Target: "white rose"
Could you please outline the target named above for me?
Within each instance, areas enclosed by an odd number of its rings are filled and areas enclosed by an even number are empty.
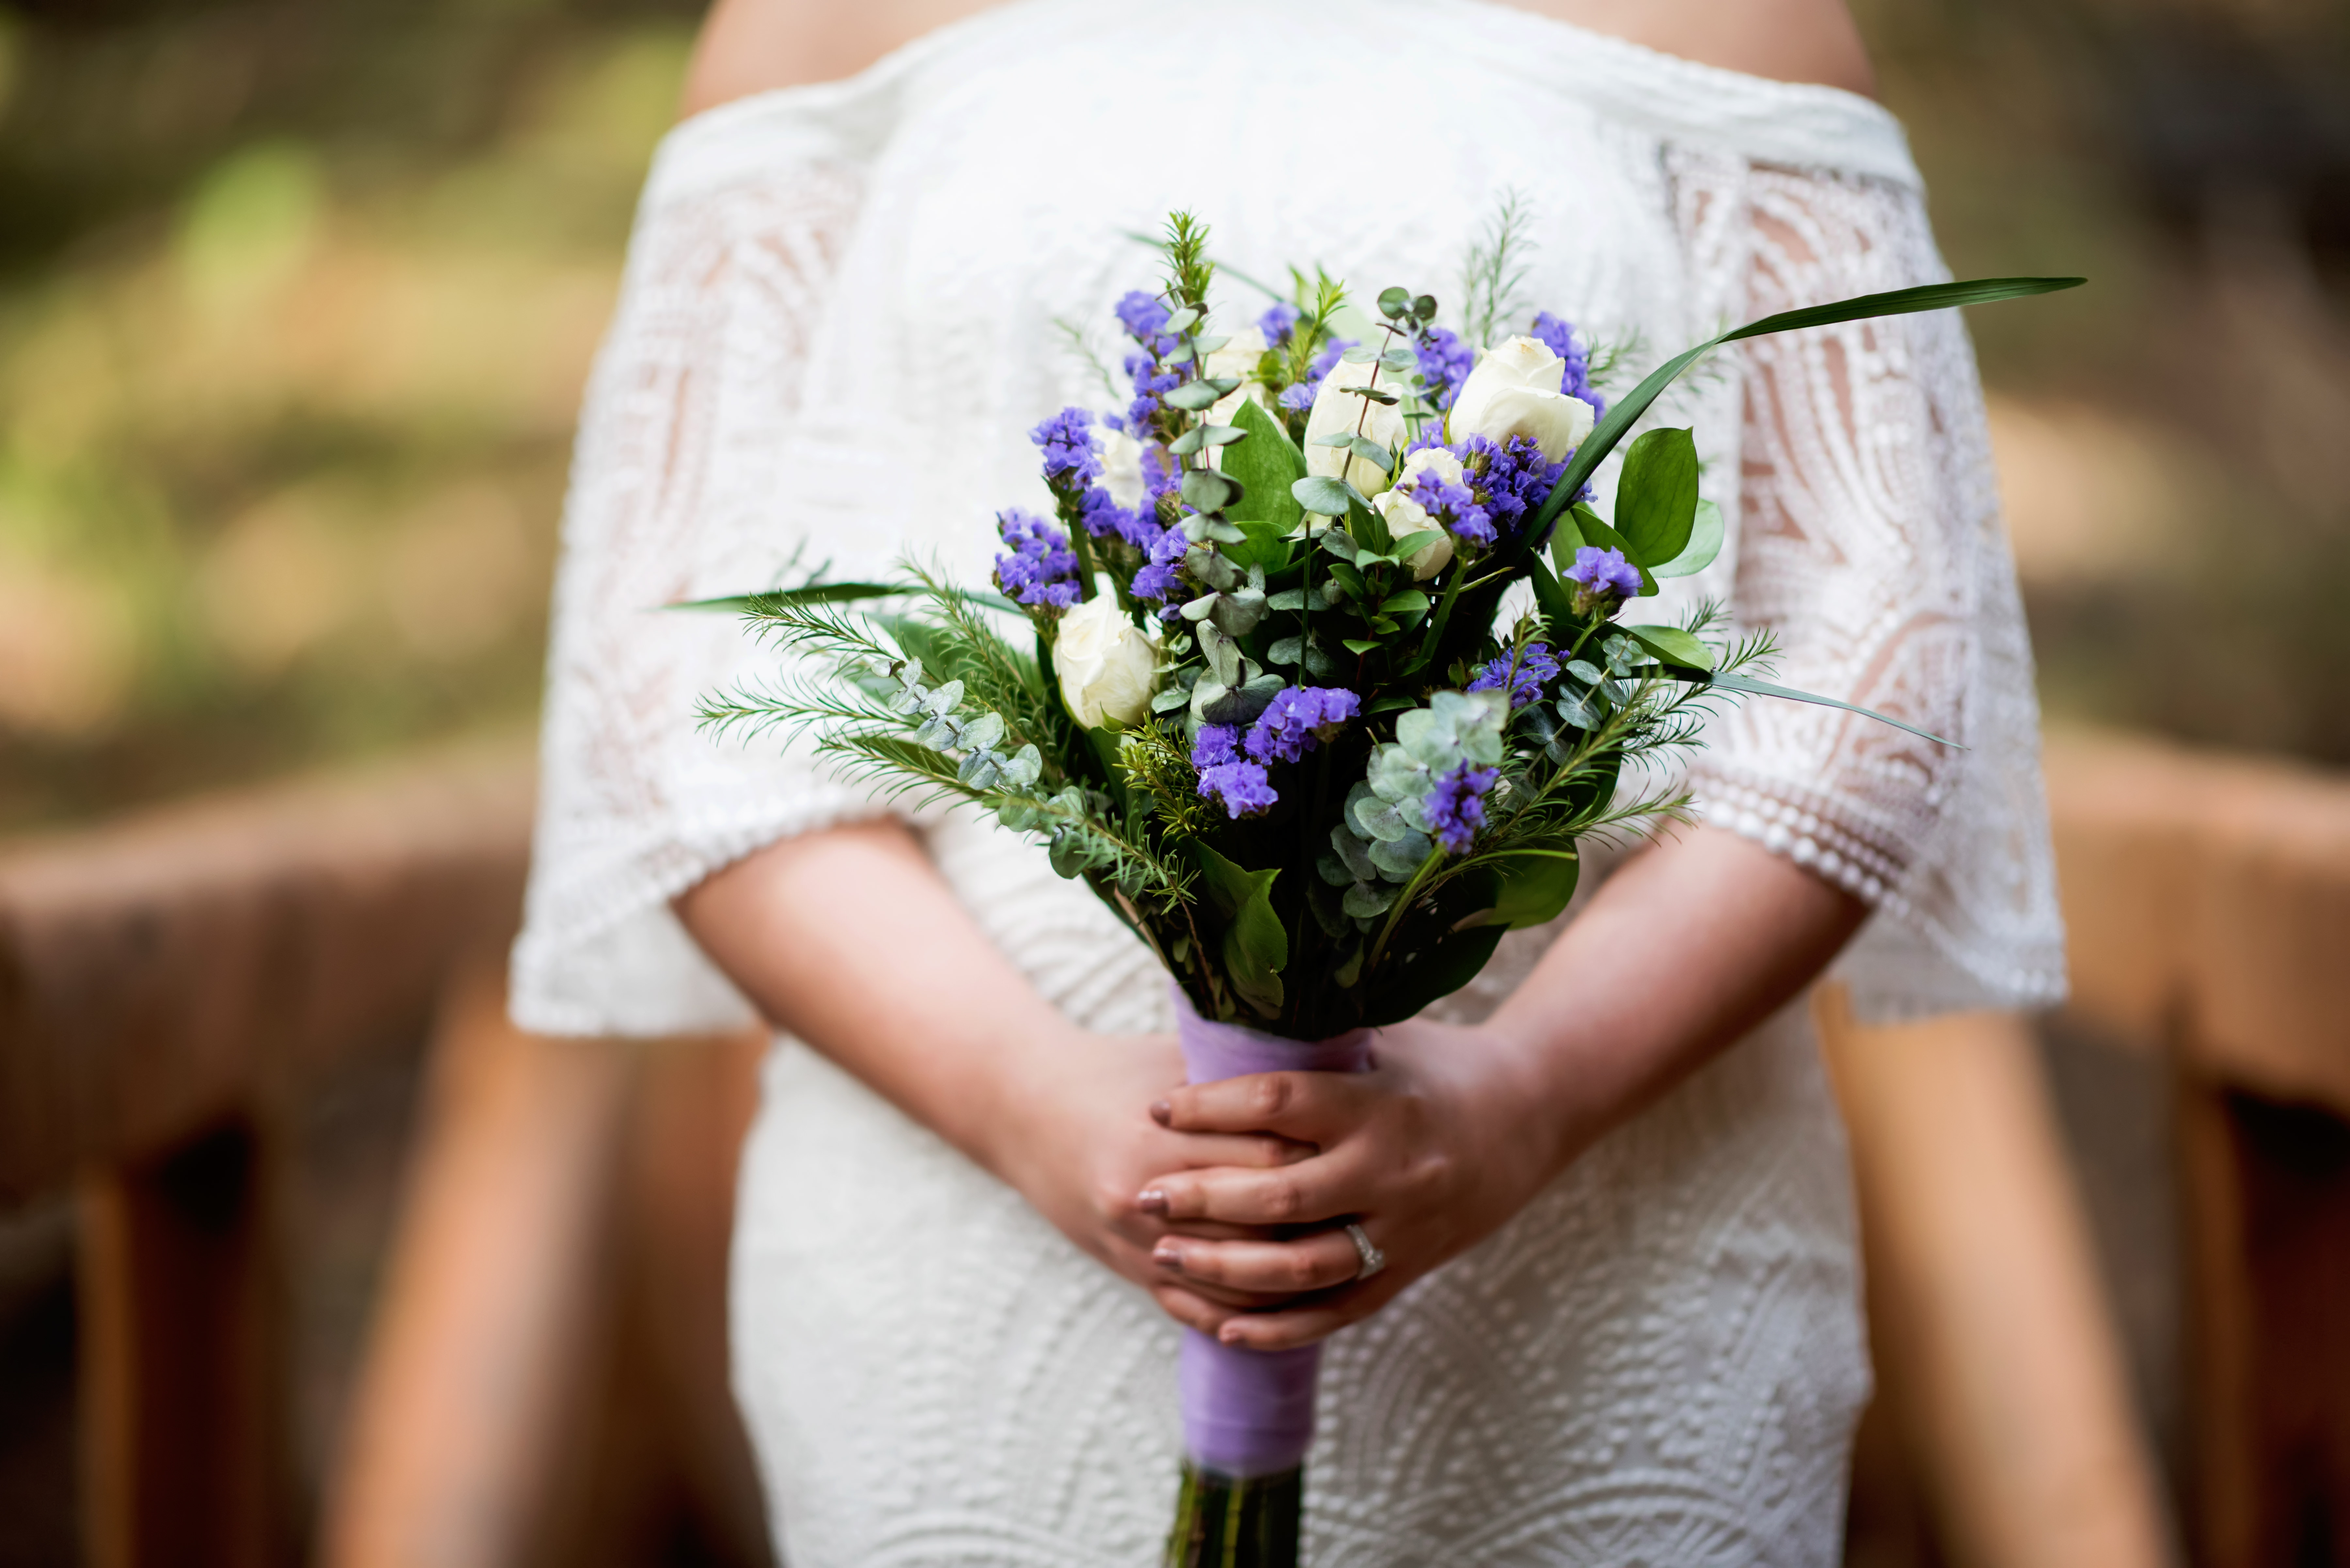
[[[1465,470],[1457,456],[1444,448],[1424,448],[1407,454],[1395,485],[1373,500],[1393,536],[1399,540],[1414,533],[1434,528],[1440,537],[1406,558],[1416,580],[1426,581],[1440,573],[1452,559],[1455,547],[1451,535],[1439,524],[1409,492],[1412,481],[1430,472],[1447,483],[1461,483]]]
[[[1071,714],[1087,728],[1121,729],[1139,723],[1147,712],[1155,687],[1159,649],[1121,613],[1106,583],[1096,597],[1078,605],[1061,618],[1053,650],[1063,698]]]
[[[1117,504],[1130,511],[1139,506],[1145,493],[1140,443],[1123,431],[1105,429],[1100,432],[1102,472],[1099,482]]]
[[[1268,345],[1261,330],[1252,324],[1232,335],[1225,346],[1209,354],[1202,364],[1202,376],[1207,379],[1237,378],[1242,384],[1211,406],[1209,414],[1210,423],[1231,425],[1242,401],[1256,391],[1255,371]],[[1214,458],[1221,460],[1221,448],[1212,450]]]
[[[1385,521],[1391,535],[1399,541],[1415,533],[1434,529],[1440,536],[1405,559],[1416,580],[1426,582],[1451,563],[1454,551],[1452,538],[1409,493],[1401,482],[1374,498],[1373,504]]]
[[[1376,361],[1350,362],[1341,360],[1323,380],[1308,417],[1304,451],[1310,473],[1326,477],[1345,477],[1367,497],[1387,487],[1388,475],[1367,461],[1320,442],[1320,438],[1343,431],[1355,433],[1359,422],[1361,435],[1391,450],[1401,443],[1407,434],[1400,397],[1403,387],[1392,371],[1385,374],[1380,389],[1396,392],[1399,401],[1386,404],[1355,395],[1351,389],[1371,385],[1373,374],[1380,369]]]
[[[1515,337],[1483,355],[1464,382],[1449,414],[1448,439],[1457,443],[1474,434],[1499,443],[1520,434],[1535,441],[1546,461],[1559,462],[1589,434],[1595,422],[1591,407],[1581,399],[1562,394],[1565,362],[1545,345],[1527,337]]]

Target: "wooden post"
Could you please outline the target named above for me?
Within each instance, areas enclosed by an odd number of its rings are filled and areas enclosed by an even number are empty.
[[[2181,1073],[2179,1144],[2189,1252],[2195,1534],[2203,1568],[2301,1568],[2301,1564],[2350,1562],[2350,1122],[2316,1105],[2262,1100],[2190,1069]]]
[[[84,1531],[89,1561],[99,1568],[267,1568],[293,1561],[296,1517],[287,1417],[282,1262],[274,1189],[275,1147],[247,1124],[228,1125],[162,1158],[90,1173],[80,1182]]]
[[[1881,1398],[1918,1474],[1943,1556],[1963,1568],[2161,1568],[2171,1553],[2152,1465],[2128,1403],[2121,1358],[2028,1027],[2012,1014],[1968,1012],[1894,1027],[1862,1027],[1852,1020],[1841,988],[1824,988],[1815,1012],[1850,1134]]]
[[[332,1568],[502,1568],[528,1560],[592,1392],[594,1345],[607,1330],[614,1187],[636,1054],[620,1043],[531,1036],[507,1022],[501,978],[491,971],[455,987],[436,1039],[425,1113],[407,1199],[323,1521],[321,1560]]]

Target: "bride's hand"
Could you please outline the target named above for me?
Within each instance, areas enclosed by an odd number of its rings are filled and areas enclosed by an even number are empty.
[[[1313,1157],[1259,1168],[1170,1168],[1156,1175],[1138,1200],[1170,1228],[1155,1250],[1159,1277],[1187,1284],[1197,1299],[1168,1309],[1189,1325],[1253,1349],[1280,1349],[1310,1343],[1369,1314],[1417,1279],[1500,1228],[1562,1167],[1573,1139],[1568,1116],[1547,1103],[1521,1046],[1495,1031],[1412,1022],[1379,1032],[1374,1070],[1361,1075],[1276,1072],[1173,1089],[1151,1111],[1172,1132],[1223,1137],[1268,1132],[1319,1149]],[[1343,1224],[1356,1220],[1388,1260],[1378,1275],[1356,1283],[1362,1259]],[[1232,1292],[1296,1299],[1254,1311],[1229,1298]],[[1282,1227],[1252,1240],[1220,1237],[1210,1226]]]
[[[1024,1071],[1012,1075],[984,1162],[1076,1244],[1115,1272],[1150,1291],[1161,1308],[1186,1323],[1207,1314],[1274,1304],[1281,1296],[1175,1276],[1152,1262],[1152,1248],[1168,1232],[1165,1221],[1139,1207],[1137,1195],[1155,1176],[1211,1168],[1263,1172],[1312,1155],[1312,1148],[1260,1131],[1207,1132],[1169,1128],[1145,1111],[1181,1085],[1185,1071],[1173,1035],[1104,1035],[1069,1027],[1066,1035],[1036,1043]],[[1197,1227],[1201,1235],[1233,1240],[1267,1234],[1243,1226]]]

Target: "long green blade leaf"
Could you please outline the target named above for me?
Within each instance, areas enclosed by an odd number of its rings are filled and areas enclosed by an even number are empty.
[[[761,606],[775,607],[844,602],[921,593],[927,591],[919,584],[850,583],[815,584],[800,588],[672,603],[660,607],[666,609],[743,612]]]
[[[2086,283],[2081,277],[2012,277],[1957,281],[1869,295],[1771,316],[1728,332],[1670,358],[1614,405],[1576,451],[1565,474],[1536,518],[1533,536],[1540,537],[1656,399],[1698,358],[1721,344],[1773,333],[1864,318],[1988,303],[2068,289]]]
[[[1678,679],[1737,691],[1768,696],[1835,708],[1874,719],[1941,745],[1966,751],[1963,745],[1876,711],[1847,702],[1731,673],[1719,671],[1709,673],[1675,671]]]

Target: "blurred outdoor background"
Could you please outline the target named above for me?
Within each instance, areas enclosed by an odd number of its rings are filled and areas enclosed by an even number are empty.
[[[671,114],[699,5],[665,0],[0,0],[0,836],[54,835],[164,801],[432,748],[514,742],[535,722],[549,571],[576,403],[611,301],[639,180]],[[2341,766],[2350,757],[2350,8],[2337,0],[1862,0],[1887,102],[1907,120],[1956,274],[2085,273],[2094,284],[2054,303],[1973,317],[2050,720]],[[281,1221],[297,1264],[290,1307],[302,1508],[317,1509],[395,1214],[423,1058],[412,1041],[319,1081],[285,1124],[302,1180]],[[2047,1057],[2130,1355],[2131,1393],[2173,1494],[2185,1485],[2164,1083],[2155,1069],[2056,1039]],[[0,1568],[93,1554],[76,1500],[76,1210],[56,1198],[0,1206]],[[668,1561],[724,1559],[724,1545],[685,1532],[645,1548]]]

